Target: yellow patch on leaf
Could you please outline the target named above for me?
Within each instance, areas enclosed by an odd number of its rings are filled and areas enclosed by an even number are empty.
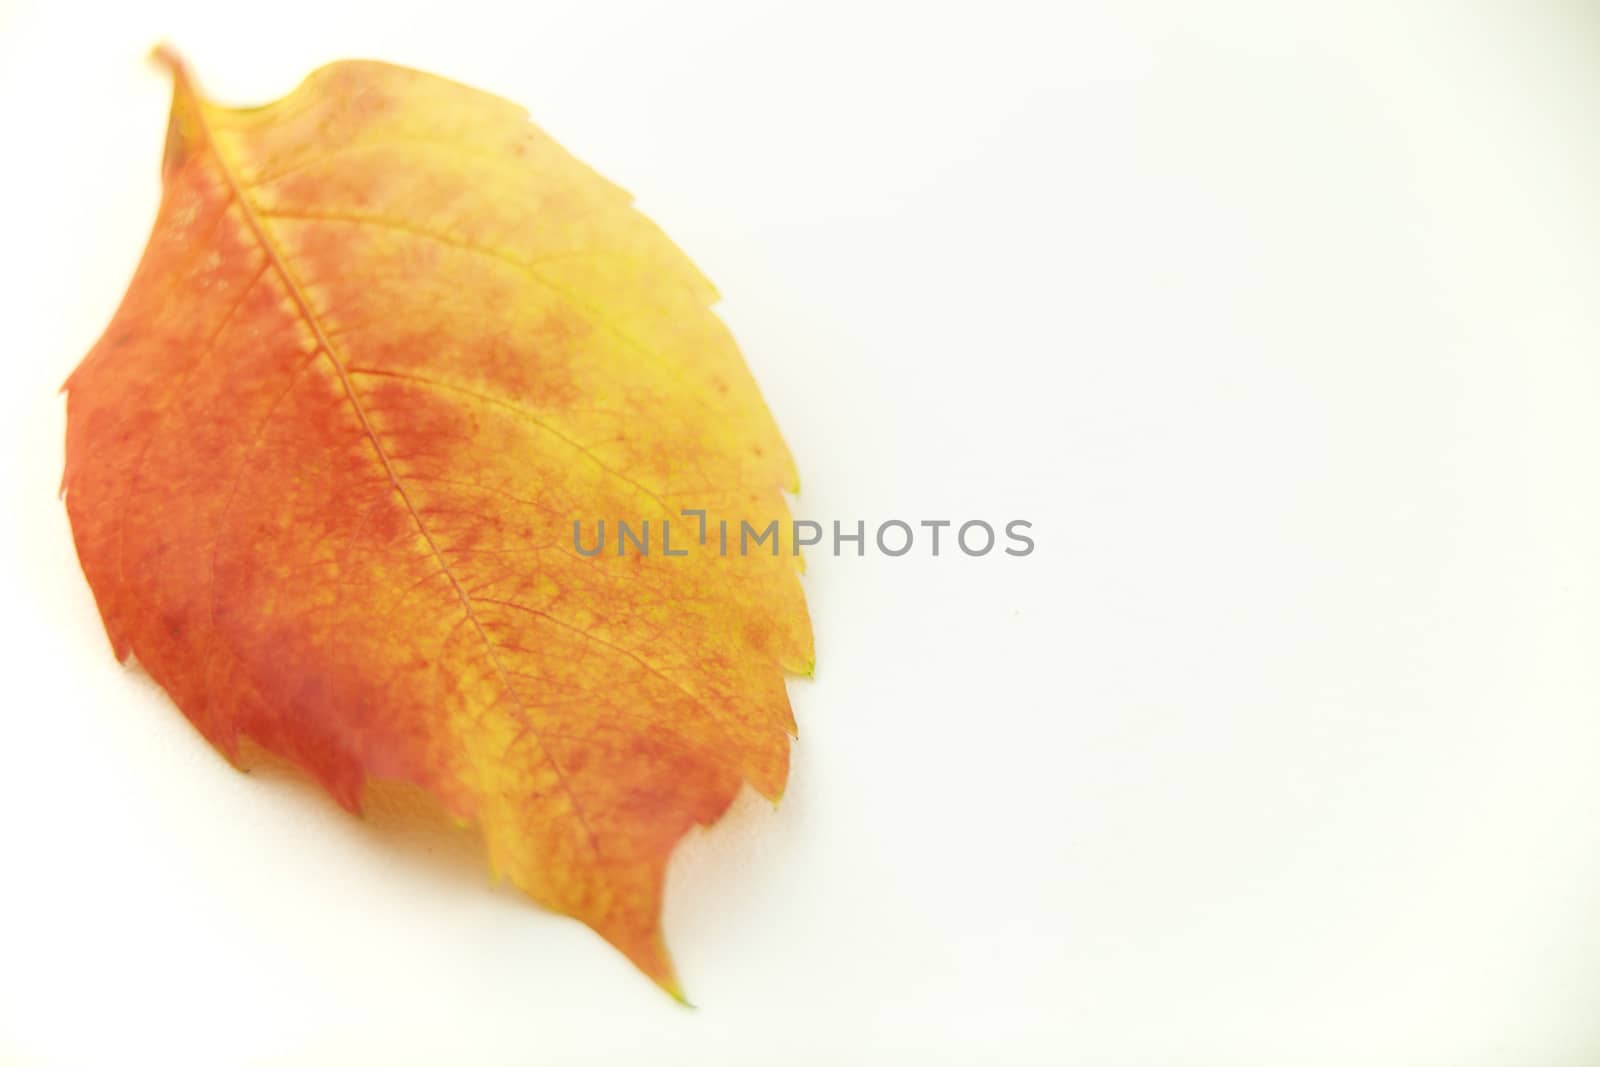
[[[791,458],[714,304],[716,291],[623,193],[570,156],[508,102],[440,78],[375,62],[336,62],[267,107],[235,110],[205,101],[176,57],[161,50],[176,79],[159,217],[140,267],[109,329],[69,379],[65,495],[79,556],[119,658],[135,656],[203,734],[232,759],[245,738],[305,769],[353,811],[371,780],[409,782],[482,831],[493,867],[541,903],[586,922],[670,992],[678,989],[659,926],[665,865],[690,827],[718,819],[745,781],[775,801],[785,785],[793,725],[783,675],[810,671],[813,644],[795,556],[702,550],[682,509],[707,509],[709,522],[789,525],[783,490],[798,485]],[[574,551],[574,523],[674,522],[676,555]]]

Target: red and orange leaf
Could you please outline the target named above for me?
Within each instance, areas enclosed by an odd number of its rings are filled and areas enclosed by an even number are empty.
[[[574,550],[573,522],[664,520],[690,507],[757,526],[789,522],[783,491],[797,486],[792,461],[699,272],[623,193],[567,154],[510,103],[452,82],[377,62],[340,62],[319,70],[278,103],[235,111],[202,99],[180,62],[163,50],[176,81],[159,218],[134,281],[107,332],[69,379],[65,495],[78,552],[118,657],[135,657],[212,743],[234,758],[244,737],[300,765],[353,811],[371,780],[413,782],[482,831],[492,866],[541,903],[586,922],[670,991],[677,985],[659,928],[664,871],[673,847],[692,826],[717,820],[745,781],[775,800],[785,785],[793,725],[783,676],[811,670],[812,642],[796,561],[789,553],[582,554]],[[691,543],[698,521],[680,519],[673,535]]]

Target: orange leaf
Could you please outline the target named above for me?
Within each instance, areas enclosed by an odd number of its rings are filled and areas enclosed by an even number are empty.
[[[691,826],[716,821],[746,781],[774,801],[784,789],[792,724],[783,673],[811,671],[812,644],[795,555],[703,549],[683,508],[706,508],[709,522],[789,523],[782,489],[797,487],[792,461],[727,330],[710,308],[716,292],[624,194],[568,155],[508,102],[436,77],[371,61],[330,64],[276,104],[235,111],[202,99],[179,60],[160,49],[176,80],[159,217],[140,267],[108,331],[70,378],[64,493],[80,558],[118,657],[135,656],[211,743],[235,759],[243,736],[301,766],[353,811],[373,779],[415,783],[482,831],[492,866],[541,903],[584,921],[677,996],[658,920],[669,853]],[[576,552],[573,525],[652,524],[653,553]],[[660,522],[672,518],[676,552],[660,553]]]

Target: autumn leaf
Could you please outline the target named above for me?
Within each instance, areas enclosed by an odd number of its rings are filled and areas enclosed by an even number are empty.
[[[244,738],[301,766],[347,808],[358,811],[370,782],[420,785],[458,819],[480,827],[492,867],[544,905],[586,922],[671,993],[680,994],[659,927],[664,871],[675,844],[692,826],[716,821],[745,782],[775,801],[784,789],[793,724],[783,676],[811,671],[813,645],[794,555],[720,553],[694,543],[696,519],[678,519],[688,555],[575,551],[573,523],[659,522],[702,508],[710,521],[789,522],[783,491],[798,487],[792,460],[714,304],[715,290],[623,193],[569,155],[510,103],[450,81],[378,62],[335,62],[271,105],[233,110],[204,100],[178,58],[160,49],[176,80],[158,220],[136,276],[106,333],[69,379],[64,492],[78,552],[118,658],[136,658],[208,740],[235,761]]]

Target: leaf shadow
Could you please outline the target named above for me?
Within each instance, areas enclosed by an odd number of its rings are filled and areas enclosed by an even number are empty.
[[[529,899],[508,884],[495,882],[481,834],[476,826],[459,822],[425,789],[410,783],[377,779],[369,780],[363,792],[362,810],[359,814],[343,811],[308,774],[286,759],[246,738],[242,738],[237,763],[239,771],[271,788],[290,791],[331,822],[337,823],[352,841],[385,855],[387,862],[397,862],[427,874],[431,878],[477,892],[492,892],[524,905]]]

